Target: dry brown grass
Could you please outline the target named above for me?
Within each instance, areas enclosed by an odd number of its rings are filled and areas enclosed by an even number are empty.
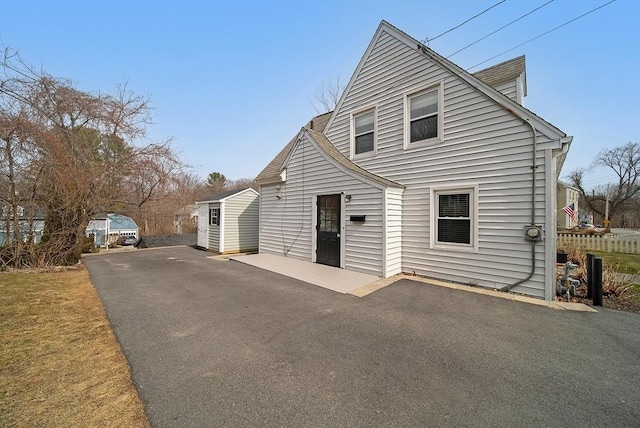
[[[107,426],[118,427],[150,427],[143,406],[131,382],[129,368],[107,320],[104,310],[84,268],[80,267],[72,271],[41,273],[0,273],[0,426],[33,427]]]

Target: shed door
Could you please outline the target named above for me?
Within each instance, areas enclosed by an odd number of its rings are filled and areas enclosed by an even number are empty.
[[[208,225],[209,219],[208,204],[199,204],[198,207],[197,232],[197,246],[208,249]]]
[[[340,211],[341,201],[341,197],[338,193],[337,195],[328,195],[318,196],[317,201],[317,223],[316,227],[317,233],[317,247],[316,262],[322,264],[338,267],[340,266],[340,230],[341,226],[340,221],[341,215]]]

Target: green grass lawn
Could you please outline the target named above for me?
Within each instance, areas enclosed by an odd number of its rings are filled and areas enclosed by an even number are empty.
[[[604,262],[615,268],[620,273],[640,275],[640,255],[638,254],[615,253],[599,252],[590,252],[598,257],[602,258]]]

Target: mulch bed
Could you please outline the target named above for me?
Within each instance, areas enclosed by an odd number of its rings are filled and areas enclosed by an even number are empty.
[[[608,295],[605,293],[603,296],[603,307],[611,309],[626,311],[636,313],[640,313],[640,301],[636,299],[631,295],[622,296]],[[586,287],[587,286],[583,285],[578,288],[575,296],[571,296],[570,301],[574,303],[582,303],[596,309],[599,307],[593,305],[593,299],[587,298]],[[567,301],[566,295],[560,295],[556,297],[558,301]]]

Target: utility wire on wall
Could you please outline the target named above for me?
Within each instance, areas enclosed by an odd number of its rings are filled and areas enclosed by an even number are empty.
[[[301,155],[302,174],[301,178],[302,198],[302,210],[300,227],[296,235],[287,247],[284,230],[284,218],[286,214],[287,204],[286,183],[284,183],[280,186],[285,186],[284,201],[284,206],[281,215],[281,219],[280,223],[283,248],[283,255],[286,257],[297,241],[301,234],[304,228],[306,206],[305,195],[305,148],[306,142],[299,136],[296,144],[290,156],[293,157],[301,146],[302,157]]]
[[[496,58],[502,55],[518,48],[533,41],[561,28],[575,21],[596,11],[614,2],[616,0],[612,0],[608,2],[564,23],[545,32],[518,45],[486,60],[472,66],[466,69],[468,71],[479,66]]]

